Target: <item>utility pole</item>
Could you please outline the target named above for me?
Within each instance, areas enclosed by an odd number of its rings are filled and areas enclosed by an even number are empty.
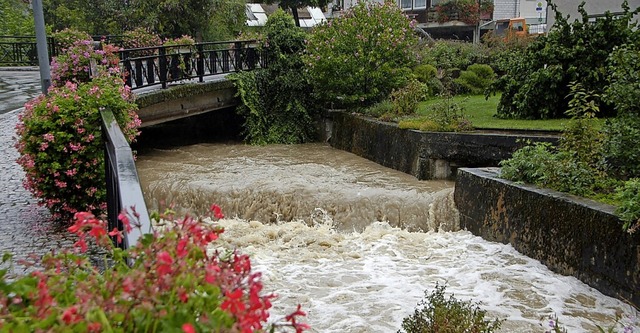
[[[42,93],[46,95],[49,87],[51,84],[51,80],[48,51],[47,40],[45,28],[42,0],[33,0],[32,3],[33,8],[36,38],[37,53],[38,57],[41,82]]]

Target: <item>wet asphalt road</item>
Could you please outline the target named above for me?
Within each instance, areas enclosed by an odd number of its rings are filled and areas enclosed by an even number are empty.
[[[19,109],[30,99],[40,94],[39,71],[0,70],[0,209],[0,255],[8,252],[13,253],[14,273],[21,274],[25,272],[25,267],[17,262],[21,260],[41,256],[52,251],[58,251],[72,247],[74,240],[66,230],[66,227],[52,221],[47,209],[38,206],[35,198],[21,185],[24,178],[24,172],[16,162],[18,153],[14,147],[15,141],[15,126],[18,120]]]

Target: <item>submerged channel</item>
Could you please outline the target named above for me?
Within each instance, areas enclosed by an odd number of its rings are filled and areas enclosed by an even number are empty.
[[[433,290],[436,284],[446,284],[447,290],[458,298],[478,300],[491,317],[506,319],[502,332],[545,332],[548,315],[556,315],[569,332],[592,332],[597,330],[594,325],[611,326],[619,316],[625,322],[638,322],[638,313],[629,305],[604,295],[574,278],[555,274],[539,262],[520,254],[510,246],[486,241],[459,228],[457,211],[453,202],[453,181],[419,181],[413,177],[322,144],[254,146],[206,143],[173,148],[147,149],[138,157],[137,168],[149,208],[157,210],[170,204],[194,214],[204,214],[212,203],[218,203],[228,217],[219,223],[225,228],[220,245],[239,249],[251,255],[255,270],[262,272],[267,290],[276,292],[280,297],[274,302],[273,320],[283,316],[300,303],[308,313],[308,321],[315,332],[397,332],[403,318],[411,314],[426,290]]]

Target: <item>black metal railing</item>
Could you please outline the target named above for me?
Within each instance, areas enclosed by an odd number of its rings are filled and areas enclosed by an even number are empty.
[[[110,110],[101,110],[103,134],[105,145],[105,166],[107,193],[107,207],[108,231],[116,227],[124,233],[123,242],[117,245],[125,249],[135,245],[144,232],[152,232],[152,226],[141,189],[132,151],[113,114]],[[135,210],[140,228],[134,228],[128,233],[124,228],[122,223],[117,216],[124,210],[131,214]]]
[[[200,82],[205,81],[203,77],[267,67],[267,60],[264,50],[257,47],[256,41],[226,41],[224,42],[209,42],[190,45],[162,46],[120,50],[121,65],[126,73],[126,84],[133,89],[157,85],[161,85],[165,89],[169,83],[196,79]]]
[[[37,66],[38,64],[37,49],[35,36],[0,36],[0,66]],[[57,48],[52,38],[47,39],[48,44],[49,60],[53,57],[57,55]]]

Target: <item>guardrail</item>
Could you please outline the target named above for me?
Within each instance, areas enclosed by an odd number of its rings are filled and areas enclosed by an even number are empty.
[[[113,114],[110,110],[101,110],[103,135],[105,144],[105,166],[107,193],[107,207],[108,231],[115,227],[124,232],[123,242],[117,245],[125,249],[136,244],[144,232],[152,232],[152,226],[141,189],[132,151]],[[134,228],[128,232],[124,228],[122,223],[117,217],[124,209],[131,214],[134,208],[140,228]]]
[[[191,45],[164,46],[127,49],[120,51],[121,65],[126,72],[126,84],[134,89],[157,85],[161,85],[165,89],[169,83],[196,79],[200,82],[204,82],[204,77],[209,76],[254,69],[259,67],[263,68],[267,66],[267,59],[263,49],[259,49],[255,40],[242,41],[208,42]]]
[[[0,66],[38,66],[37,49],[35,36],[0,36]],[[49,58],[50,60],[57,55],[57,49],[52,38],[47,39]]]

